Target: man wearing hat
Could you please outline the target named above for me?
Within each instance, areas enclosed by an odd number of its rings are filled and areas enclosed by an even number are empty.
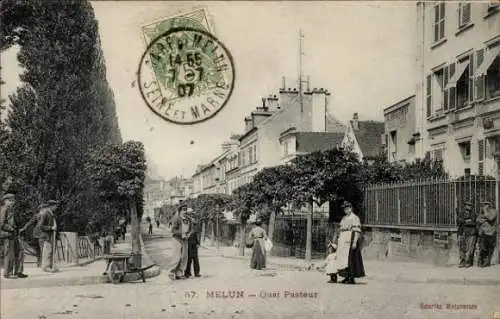
[[[476,219],[476,215],[472,207],[472,202],[467,200],[464,204],[464,211],[459,217],[457,221],[458,227],[458,242],[460,254],[459,255],[460,260],[459,265],[459,269],[464,267],[468,268],[473,265],[474,255],[477,239]]]
[[[191,265],[193,265],[195,277],[200,277],[200,268],[198,254],[198,248],[200,245],[200,240],[198,236],[198,228],[197,230],[198,225],[196,222],[193,209],[189,208],[188,207],[187,212],[189,216],[190,222],[190,231],[188,235],[188,255],[187,266],[184,275],[187,278],[191,277]]]
[[[8,279],[17,277],[26,279],[27,275],[23,274],[24,267],[24,249],[23,244],[19,236],[19,232],[17,228],[14,212],[12,208],[15,202],[14,194],[8,194],[2,195],[2,205],[0,209],[0,234],[2,239],[4,239],[4,277]]]
[[[53,242],[55,239],[55,233],[57,229],[55,217],[54,212],[58,205],[58,201],[51,200],[39,206],[39,216],[37,224],[35,228],[34,235],[39,241],[42,257],[41,264],[42,270],[46,272],[55,272],[56,270],[53,259]]]
[[[181,202],[177,214],[173,217],[171,222],[172,224],[172,238],[173,236],[172,245],[172,260],[171,260],[169,276],[172,280],[181,279],[185,279],[184,273],[186,269],[187,265],[188,255],[188,244],[187,240],[189,231],[189,222],[186,223],[186,218],[187,206]]]
[[[492,255],[495,247],[496,233],[496,225],[497,211],[494,209],[489,201],[485,201],[481,203],[483,207],[477,219],[479,238],[479,267],[485,267],[490,266],[491,262]]]

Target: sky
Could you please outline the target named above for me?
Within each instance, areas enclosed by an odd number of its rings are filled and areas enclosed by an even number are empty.
[[[144,143],[149,166],[155,174],[166,179],[181,175],[190,177],[198,164],[206,163],[221,153],[221,144],[233,134],[243,133],[245,116],[262,103],[260,98],[277,93],[282,84],[282,77],[286,76],[286,87],[296,87],[298,75],[299,29],[303,29],[303,74],[310,77],[310,87],[324,88],[332,92],[329,113],[346,123],[356,111],[362,120],[383,120],[383,109],[413,94],[415,89],[414,80],[416,8],[414,2],[358,2],[354,1],[346,2],[225,2],[99,1],[92,3],[98,22],[107,71],[107,79],[114,93],[121,132],[124,140],[138,140]],[[137,85],[133,85],[141,56],[146,48],[140,26],[199,8],[206,9],[215,27],[214,34],[228,48],[234,59],[236,75],[233,94],[224,108],[214,117],[202,123],[187,126],[170,123],[154,114],[142,99]],[[19,69],[16,59],[17,47],[2,53],[2,76],[6,83],[2,88],[2,97],[12,93],[19,84]]]

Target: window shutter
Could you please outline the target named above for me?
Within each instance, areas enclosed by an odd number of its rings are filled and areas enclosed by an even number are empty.
[[[481,75],[474,78],[474,91],[475,95],[474,96],[476,101],[479,101],[485,98],[485,75]],[[476,66],[476,71],[484,60],[484,56],[485,50],[481,49],[476,51],[476,60],[475,58]]]
[[[452,110],[456,108],[456,89],[455,87],[451,87],[447,90],[448,98],[448,106],[449,110]],[[448,75],[450,79],[453,75],[454,75],[456,67],[456,65],[455,63],[451,63],[448,67]]]
[[[469,57],[469,83],[468,87],[469,95],[469,102],[473,102],[474,100],[474,73],[475,69],[474,60],[474,54],[471,54]]]
[[[444,69],[444,74],[443,93],[444,101],[443,105],[443,109],[445,112],[449,109],[448,96],[448,90],[446,87],[447,84],[449,80],[449,68],[447,65]]]
[[[427,76],[426,87],[426,101],[427,117],[429,117],[431,116],[432,106],[432,88],[431,90],[432,80],[431,75],[429,75]]]
[[[445,2],[441,2],[440,5],[440,20],[441,18],[440,25],[440,35],[439,39],[440,39],[444,38],[445,34]]]

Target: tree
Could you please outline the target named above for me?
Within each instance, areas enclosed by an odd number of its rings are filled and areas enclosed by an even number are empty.
[[[134,141],[130,141],[123,144],[114,145],[110,145],[99,150],[93,153],[92,160],[87,163],[87,171],[91,174],[99,196],[103,201],[109,203],[111,207],[113,203],[124,203],[127,210],[127,216],[130,216],[132,229],[132,250],[135,255],[140,256],[141,249],[139,237],[140,235],[140,221],[142,218],[142,203],[144,183],[146,168],[144,149],[142,143]],[[136,264],[140,266],[140,259],[137,256]]]
[[[288,204],[291,198],[291,194],[293,183],[293,171],[294,167],[289,165],[282,165],[278,166],[265,168],[255,175],[251,184],[255,194],[252,205],[254,205],[256,209],[262,209],[264,218],[269,219],[269,228],[268,235],[272,240],[274,232],[275,222],[276,215],[282,211],[282,208]]]
[[[82,232],[99,231],[109,203],[102,202],[90,182],[93,178],[83,169],[91,151],[103,147],[109,143],[121,143],[113,95],[106,80],[104,63],[97,26],[92,7],[88,1],[65,1],[60,3],[37,0],[28,1],[6,0],[0,5],[1,33],[1,51],[13,45],[19,45],[18,62],[25,71],[20,76],[22,83],[17,92],[9,97],[8,114],[6,122],[7,130],[0,128],[0,151],[2,170],[13,178],[13,189],[18,195],[18,204],[16,208],[27,220],[39,204],[49,199],[59,199],[62,203],[56,215],[62,230]]]
[[[297,157],[292,161],[293,169],[293,173],[292,179],[294,182],[291,193],[293,200],[298,207],[307,204],[310,210],[307,217],[306,259],[311,261],[312,251],[312,225],[313,203],[321,206],[327,201],[337,203],[343,200],[347,200],[353,203],[355,208],[360,206],[363,197],[361,180],[361,165],[356,154],[347,150],[337,149],[314,152],[309,154]]]
[[[236,216],[239,220],[240,224],[240,255],[243,256],[244,254],[245,242],[245,233],[247,221],[257,205],[257,199],[260,194],[256,183],[252,182],[239,187],[233,191],[233,197],[232,201],[229,206],[233,211]]]

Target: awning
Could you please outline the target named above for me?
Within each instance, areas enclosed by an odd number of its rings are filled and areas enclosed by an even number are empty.
[[[491,49],[487,50],[483,61],[476,71],[476,72],[475,76],[478,77],[486,74],[489,68],[496,58],[499,56],[500,52],[500,45],[499,45],[497,46],[496,46]]]
[[[446,86],[446,89],[449,89],[451,87],[456,87],[456,85],[458,81],[463,74],[465,70],[469,64],[469,59],[458,64],[455,72],[453,76],[451,77]]]

